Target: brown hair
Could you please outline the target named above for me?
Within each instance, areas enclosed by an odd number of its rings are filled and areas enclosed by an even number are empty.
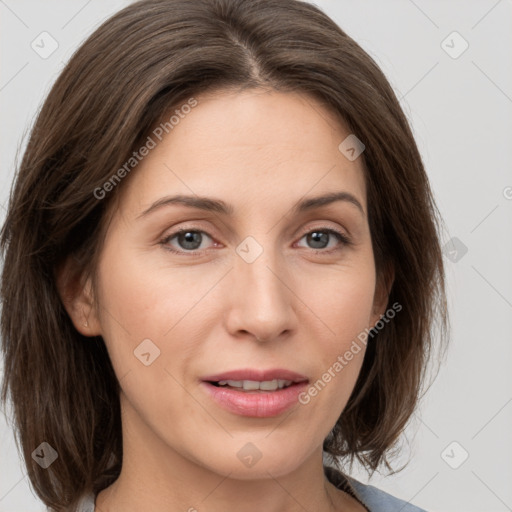
[[[443,263],[439,240],[440,219],[417,146],[395,94],[374,60],[326,15],[310,3],[293,0],[144,0],[130,5],[102,24],[74,54],[54,85],[36,119],[16,176],[0,241],[4,264],[1,285],[2,310],[1,331],[5,370],[2,392],[4,404],[9,389],[13,405],[14,419],[30,481],[45,504],[60,510],[74,506],[84,491],[100,492],[118,477],[122,462],[122,439],[118,383],[101,336],[86,339],[73,326],[56,288],[56,272],[70,255],[75,259],[77,273],[93,276],[110,210],[128,176],[101,201],[93,194],[124,164],[162,115],[201,92],[258,87],[306,94],[319,101],[365,144],[363,159],[368,201],[368,216],[378,278],[391,284],[390,269],[395,270],[388,302],[400,304],[403,309],[384,329],[370,337],[363,365],[349,402],[323,447],[327,454],[359,461],[373,471],[383,462],[390,469],[386,456],[399,438],[418,403],[435,339],[431,329],[438,318],[442,341],[448,327]],[[58,459],[45,471],[35,464],[30,454],[45,440],[58,452]]]

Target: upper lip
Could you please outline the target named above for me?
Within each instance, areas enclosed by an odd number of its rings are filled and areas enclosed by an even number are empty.
[[[305,376],[293,371],[285,369],[271,369],[263,370],[246,368],[248,369],[238,369],[227,371],[217,374],[203,377],[202,381],[217,382],[223,380],[227,380],[242,381],[246,380],[257,381],[271,381],[275,379],[282,380],[288,380],[294,382],[301,382],[309,380]]]

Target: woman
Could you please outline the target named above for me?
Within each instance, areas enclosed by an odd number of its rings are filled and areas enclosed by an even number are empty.
[[[317,7],[295,0],[147,0],[132,4],[108,20],[79,48],[55,83],[37,119],[17,175],[0,241],[4,257],[2,280],[2,342],[5,364],[2,398],[11,397],[16,427],[31,482],[42,501],[53,510],[136,511],[188,510],[347,511],[421,510],[349,476],[343,465],[358,460],[371,472],[383,465],[392,470],[387,459],[418,403],[431,350],[433,319],[446,332],[444,273],[438,234],[438,214],[420,156],[408,123],[388,82],[373,60]]]

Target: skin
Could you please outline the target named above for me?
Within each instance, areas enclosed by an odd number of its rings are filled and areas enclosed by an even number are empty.
[[[99,259],[97,290],[88,280],[67,307],[76,328],[86,336],[102,335],[122,389],[123,466],[119,479],[96,497],[97,511],[176,510],[218,512],[225,510],[283,512],[310,510],[362,511],[361,504],[328,482],[322,470],[322,444],[347,403],[363,362],[364,348],[306,405],[296,404],[291,410],[272,418],[248,418],[224,411],[200,387],[201,376],[238,368],[286,368],[307,376],[311,383],[317,381],[349,347],[358,334],[374,325],[385,311],[389,292],[378,285],[367,216],[366,193],[361,157],[349,162],[337,147],[350,133],[321,105],[304,95],[252,89],[241,93],[219,92],[195,96],[199,104],[143,159],[125,183]],[[176,193],[220,198],[235,209],[231,216],[175,204],[138,216],[159,198]],[[290,211],[299,200],[335,191],[350,191],[362,204],[363,212],[349,201],[339,201],[296,215]],[[253,263],[247,263],[235,250],[248,235],[254,238],[264,251]],[[133,353],[143,339],[151,339],[161,354],[147,367]],[[250,441],[261,452],[261,459],[250,468],[242,464],[236,453]],[[351,238],[350,246],[327,234],[323,246],[306,234],[331,227]],[[181,228],[198,231],[197,248],[177,237],[161,242]],[[166,247],[182,252],[174,255]]]

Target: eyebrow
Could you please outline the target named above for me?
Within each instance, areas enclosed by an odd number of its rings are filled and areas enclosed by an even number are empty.
[[[198,209],[222,214],[232,216],[234,212],[233,207],[221,200],[207,197],[183,195],[176,195],[174,196],[166,196],[159,199],[141,213],[137,218],[145,217],[149,214],[165,206],[176,204]],[[364,209],[359,201],[355,196],[348,192],[340,191],[309,198],[303,200],[296,204],[292,209],[292,213],[301,213],[340,201],[346,202],[355,206],[365,216]]]

